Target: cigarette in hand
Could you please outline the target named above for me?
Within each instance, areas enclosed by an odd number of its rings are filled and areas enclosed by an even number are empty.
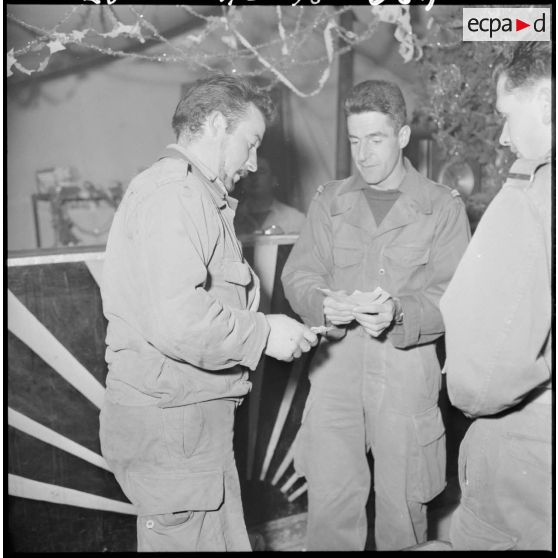
[[[334,326],[327,326],[324,325],[320,326],[314,326],[310,327],[310,329],[313,333],[318,334],[324,334],[332,330]]]

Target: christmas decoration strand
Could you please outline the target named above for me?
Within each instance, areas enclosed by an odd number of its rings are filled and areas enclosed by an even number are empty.
[[[334,58],[350,50],[357,44],[371,38],[379,20],[396,24],[394,36],[400,43],[399,51],[405,62],[421,54],[420,47],[411,29],[408,6],[371,7],[375,19],[358,33],[345,29],[335,21],[339,16],[353,6],[331,7],[291,8],[294,21],[284,19],[288,9],[277,5],[270,13],[275,13],[276,23],[275,31],[268,41],[257,43],[250,41],[240,28],[247,7],[223,7],[223,16],[206,15],[186,5],[175,6],[203,22],[199,32],[186,34],[179,42],[168,39],[161,34],[157,27],[133,6],[128,7],[135,21],[125,24],[112,6],[86,7],[87,12],[80,11],[83,20],[90,26],[63,32],[62,28],[83,6],[72,8],[51,30],[25,22],[11,13],[7,14],[9,21],[38,36],[22,48],[9,50],[7,54],[7,76],[12,76],[15,69],[27,75],[43,71],[54,53],[68,49],[71,45],[116,58],[128,58],[148,62],[181,63],[208,71],[222,71],[225,66],[238,75],[251,76],[271,75],[272,85],[280,81],[296,94],[303,97],[316,95],[321,91],[330,75]],[[326,63],[314,89],[308,93],[300,90],[288,75],[293,69]],[[142,53],[112,48],[109,41],[121,37],[137,40],[141,44],[150,41],[157,52]],[[322,52],[311,59],[306,59],[306,42],[317,33],[323,37]],[[103,25],[107,23],[113,28],[103,32],[91,27],[90,19],[96,9]],[[22,57],[30,53],[40,53],[43,58],[35,69],[27,66]],[[212,37],[223,43],[227,48],[222,52],[213,44],[213,51],[202,50],[209,44]],[[333,38],[334,31],[346,42],[343,48],[335,45]],[[109,46],[92,43],[97,37],[109,42]],[[243,62],[243,70],[237,66]]]

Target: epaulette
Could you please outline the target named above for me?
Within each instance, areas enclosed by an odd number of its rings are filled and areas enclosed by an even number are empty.
[[[531,186],[534,180],[535,174],[543,167],[550,163],[549,161],[543,160],[532,160],[517,158],[511,166],[506,179],[505,186],[512,187],[527,188]]]

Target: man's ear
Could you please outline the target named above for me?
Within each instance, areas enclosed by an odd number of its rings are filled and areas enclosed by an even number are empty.
[[[212,137],[220,137],[225,134],[228,126],[226,118],[221,111],[214,110],[210,113],[207,118],[206,123],[207,128],[209,132]]]
[[[537,93],[537,101],[541,109],[542,118],[545,125],[550,125],[552,122],[552,93],[550,84],[545,83],[540,86]]]
[[[410,141],[411,131],[410,127],[407,125],[403,125],[400,129],[398,133],[398,140],[400,148],[402,149],[406,147]]]

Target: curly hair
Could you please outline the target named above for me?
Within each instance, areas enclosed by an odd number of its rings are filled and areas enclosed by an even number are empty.
[[[172,126],[177,138],[184,132],[190,137],[194,137],[200,130],[208,115],[213,111],[219,111],[226,117],[228,130],[232,131],[237,123],[246,113],[252,103],[261,113],[268,125],[274,120],[276,113],[275,107],[269,95],[247,79],[224,75],[216,75],[210,77],[197,80],[179,102],[172,119]]]
[[[538,81],[542,79],[550,79],[552,75],[552,56],[551,43],[544,41],[533,41],[531,42],[520,42],[508,53],[497,60],[493,74],[493,79],[496,80],[502,75],[506,75],[505,88],[508,91],[518,88],[530,87]]]
[[[407,113],[405,101],[401,90],[397,84],[382,80],[366,80],[354,86],[345,101],[344,106],[344,112],[347,117],[352,114],[356,114],[373,111],[385,114],[392,118],[396,132],[407,122]]]

